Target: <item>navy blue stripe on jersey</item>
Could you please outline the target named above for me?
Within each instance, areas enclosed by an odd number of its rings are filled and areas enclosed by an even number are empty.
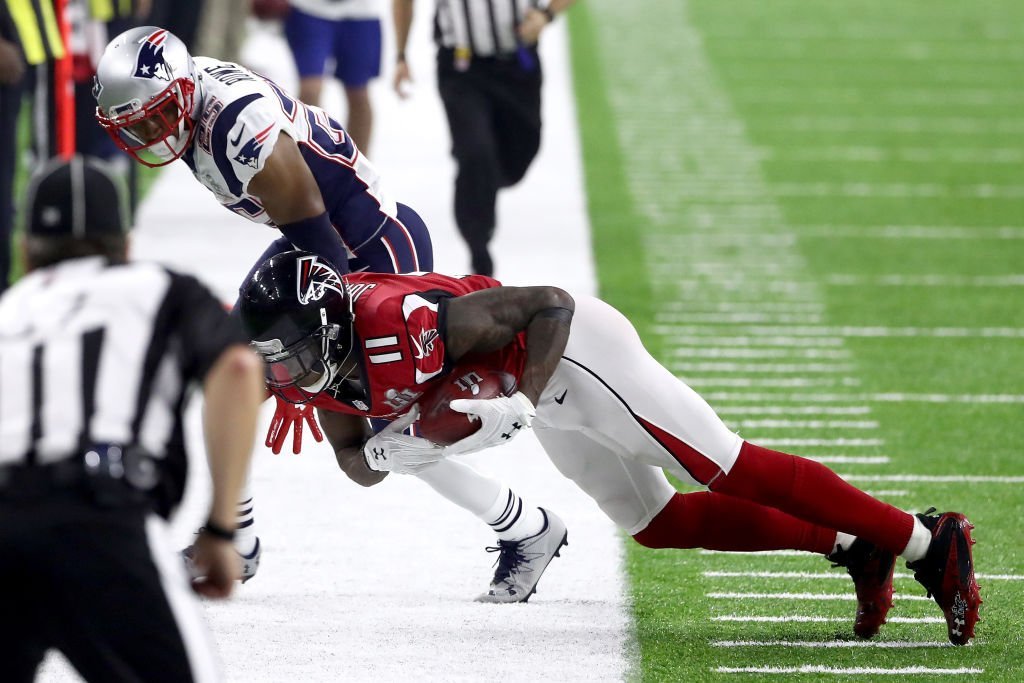
[[[254,93],[237,100],[226,106],[215,121],[211,135],[211,149],[215,150],[213,157],[218,169],[223,177],[231,194],[240,196],[243,192],[243,185],[235,173],[227,150],[229,132],[236,122],[240,113],[247,105],[261,97],[261,95]]]

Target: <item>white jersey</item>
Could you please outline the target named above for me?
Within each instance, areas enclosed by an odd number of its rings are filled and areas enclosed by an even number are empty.
[[[381,0],[290,0],[289,5],[307,14],[329,20],[381,18]]]
[[[273,225],[258,198],[247,193],[249,182],[263,167],[282,132],[296,142],[318,185],[332,223],[338,231],[350,253],[373,238],[388,218],[396,218],[397,205],[383,190],[380,176],[374,166],[361,154],[342,127],[320,108],[307,105],[291,97],[271,81],[237,64],[204,57],[195,57],[201,106],[192,145],[183,157],[197,179],[214,194],[222,205],[254,222]]]

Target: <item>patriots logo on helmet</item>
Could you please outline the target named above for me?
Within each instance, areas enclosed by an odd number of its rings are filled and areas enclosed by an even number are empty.
[[[235,156],[234,160],[242,164],[247,165],[253,168],[257,168],[257,163],[264,143],[269,136],[274,124],[272,124],[261,131],[253,138],[246,142]]]
[[[171,81],[171,71],[169,66],[163,58],[164,44],[169,33],[162,28],[145,37],[141,42],[136,59],[136,67],[133,76],[137,78],[156,79]]]
[[[304,304],[322,299],[328,290],[333,291],[340,295],[344,295],[343,283],[335,270],[314,255],[300,257],[297,261],[298,274],[297,281],[297,298],[300,304]]]

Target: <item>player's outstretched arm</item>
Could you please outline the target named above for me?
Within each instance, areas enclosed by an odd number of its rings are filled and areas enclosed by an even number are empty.
[[[369,468],[362,452],[363,443],[373,434],[366,419],[357,416],[318,409],[317,414],[321,427],[333,449],[339,466],[351,480],[362,486],[370,487],[383,480],[388,475],[387,471],[375,471]]]
[[[331,223],[319,188],[295,141],[282,131],[263,167],[249,182],[248,192],[260,199],[264,209],[281,231],[295,247],[315,253],[326,258],[342,273],[347,272],[347,254],[340,237]]]
[[[527,362],[518,389],[535,405],[561,357],[566,345],[575,304],[572,296],[560,288],[543,286],[539,287],[498,287],[480,291],[452,299],[447,303],[445,341],[449,355],[455,360],[471,352],[485,352],[498,349],[510,343],[520,331],[527,331]]]

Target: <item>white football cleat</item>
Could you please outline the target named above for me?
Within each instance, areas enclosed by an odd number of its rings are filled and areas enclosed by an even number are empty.
[[[560,548],[567,545],[567,531],[562,519],[540,507],[545,522],[538,534],[516,541],[499,541],[499,546],[486,548],[487,552],[499,552],[497,567],[488,592],[477,597],[476,602],[493,603],[525,603],[536,591],[537,584],[550,562],[560,555]]]

